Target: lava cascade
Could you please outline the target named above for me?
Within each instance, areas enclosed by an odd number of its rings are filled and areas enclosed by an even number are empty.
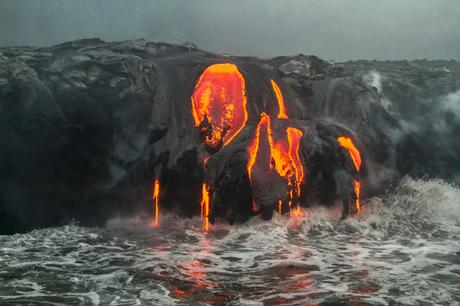
[[[253,179],[253,169],[258,157],[261,141],[264,141],[263,137],[267,138],[269,146],[269,164],[267,166],[270,171],[276,171],[280,176],[286,180],[288,187],[289,206],[291,207],[293,203],[295,194],[300,199],[300,186],[303,181],[304,175],[304,170],[299,155],[300,141],[303,134],[301,130],[291,127],[286,128],[286,137],[275,140],[271,126],[271,119],[266,113],[262,113],[261,118],[257,126],[255,135],[248,149],[249,159],[247,168],[251,183]],[[278,201],[279,210],[281,210],[282,200]],[[298,201],[297,202],[297,214],[300,210]]]
[[[292,214],[292,205],[297,204],[296,215],[300,215],[300,187],[304,178],[304,169],[299,156],[300,142],[303,135],[301,130],[290,126],[286,130],[286,137],[276,140],[271,129],[271,119],[266,113],[262,113],[260,120],[256,128],[255,135],[248,149],[249,158],[247,168],[251,183],[253,179],[253,170],[259,151],[261,137],[268,137],[270,155],[268,168],[269,166],[270,171],[275,171],[286,180],[288,187],[288,193],[290,212]],[[279,110],[277,117],[279,119],[288,119],[282,91],[276,82],[272,78],[271,84],[277,100]],[[280,199],[278,202],[278,210],[281,214],[283,201]],[[295,194],[297,201],[293,203]]]
[[[200,132],[204,137],[203,142],[210,147],[215,148],[219,147],[220,142],[224,146],[230,143],[244,127],[248,119],[248,114],[246,108],[247,103],[245,81],[243,76],[236,65],[229,63],[221,63],[212,65],[206,68],[200,76],[196,84],[191,98],[192,110],[192,114],[195,126],[201,128]],[[208,232],[209,226],[209,221],[210,197],[207,184],[203,182],[202,187],[200,206],[200,210],[201,218],[204,219],[204,229]],[[203,166],[209,157],[204,159]]]

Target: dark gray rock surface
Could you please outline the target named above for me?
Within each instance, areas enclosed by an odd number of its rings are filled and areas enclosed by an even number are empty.
[[[296,127],[302,129],[301,157],[306,173],[302,190],[304,206],[314,203],[330,204],[337,198],[338,182],[334,174],[339,168],[343,152],[335,140],[340,134],[352,137],[364,157],[361,173],[364,197],[379,194],[404,175],[437,177],[460,183],[460,63],[452,61],[358,61],[342,63],[330,63],[313,56],[302,55],[264,59],[218,55],[199,50],[190,44],[185,46],[143,41],[106,42],[96,39],[86,39],[45,48],[17,47],[0,49],[0,233],[21,231],[76,219],[86,224],[99,224],[111,216],[151,208],[152,181],[158,175],[162,181],[161,199],[162,207],[187,216],[198,213],[202,182],[206,179],[213,185],[215,208],[213,214],[235,220],[247,220],[253,199],[246,169],[247,157],[246,151],[262,111],[276,118],[278,105],[269,80],[275,79],[282,89],[290,120],[273,120],[275,125]],[[232,143],[212,156],[205,171],[201,162],[208,154],[193,124],[190,98],[197,78],[209,64],[228,62],[237,64],[246,81],[249,119],[246,126]],[[264,191],[263,198],[270,198],[269,191]],[[270,183],[261,180],[258,185],[263,186]]]

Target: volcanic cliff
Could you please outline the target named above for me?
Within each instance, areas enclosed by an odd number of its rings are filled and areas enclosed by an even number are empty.
[[[97,39],[85,39],[43,48],[21,47],[0,48],[0,233],[23,231],[76,219],[85,224],[100,224],[113,215],[164,209],[186,216],[202,214],[207,223],[222,219],[231,222],[241,222],[258,213],[268,220],[275,211],[295,213],[300,206],[331,205],[338,201],[350,202],[349,213],[360,211],[360,200],[383,192],[404,175],[438,177],[459,184],[460,177],[460,63],[453,61],[360,61],[333,63],[314,56],[297,55],[265,59],[215,54],[199,50],[193,45],[176,45],[143,41],[104,42]]]

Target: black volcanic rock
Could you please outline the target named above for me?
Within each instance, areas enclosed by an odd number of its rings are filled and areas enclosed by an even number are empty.
[[[273,124],[293,126],[303,131],[300,154],[306,173],[302,191],[304,205],[315,203],[329,204],[339,197],[340,186],[335,172],[344,167],[340,162],[347,153],[340,149],[336,140],[339,135],[351,136],[364,157],[361,175],[363,197],[379,194],[392,182],[404,175],[439,177],[460,183],[460,64],[453,61],[357,61],[338,64],[324,61],[317,57],[301,55],[264,60],[256,58],[225,56],[198,50],[192,43],[184,46],[143,41],[106,42],[96,39],[86,39],[45,48],[17,47],[0,49],[0,233],[21,231],[75,219],[87,224],[98,224],[115,214],[151,209],[152,182],[157,175],[162,181],[161,206],[187,216],[198,213],[202,182],[206,180],[212,184],[213,200],[212,218],[227,218],[231,223],[246,220],[252,214],[251,207],[254,195],[271,208],[277,192],[286,188],[263,175],[255,184],[261,187],[252,191],[246,168],[248,148],[262,111],[276,118],[278,106],[269,79],[275,79],[283,93],[290,119]],[[203,159],[209,155],[193,124],[190,98],[199,75],[209,65],[224,62],[236,64],[246,80],[249,119],[245,127],[232,143],[211,156],[207,166],[203,167]]]

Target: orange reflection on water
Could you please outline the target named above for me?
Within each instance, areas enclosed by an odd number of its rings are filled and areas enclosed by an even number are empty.
[[[199,301],[206,304],[214,304],[214,300],[209,300],[208,298],[213,295],[211,289],[219,285],[218,283],[208,280],[210,268],[206,266],[205,262],[211,255],[211,247],[212,239],[207,236],[200,237],[200,243],[196,250],[194,245],[192,250],[190,250],[191,260],[181,263],[177,267],[185,276],[183,280],[184,282],[183,286],[179,288],[173,285],[171,289],[172,297],[196,303],[198,298],[203,297],[203,301]]]

